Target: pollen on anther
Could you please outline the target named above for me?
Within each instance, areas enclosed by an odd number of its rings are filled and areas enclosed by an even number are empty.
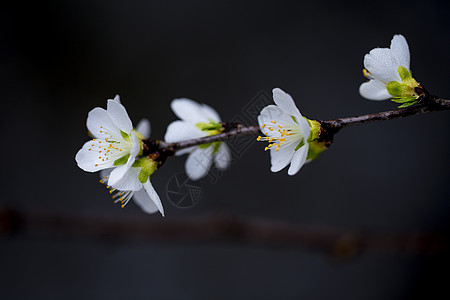
[[[264,124],[263,123],[262,128],[264,128],[268,125]]]
[[[261,140],[261,136],[258,136],[257,139],[257,141],[260,141]]]
[[[95,164],[96,168],[98,165],[99,164]]]

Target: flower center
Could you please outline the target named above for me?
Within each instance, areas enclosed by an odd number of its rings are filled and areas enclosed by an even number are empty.
[[[100,164],[108,162],[110,159],[115,161],[119,159],[125,155],[130,150],[131,146],[131,142],[126,142],[122,143],[119,141],[114,141],[113,135],[107,132],[103,126],[100,126],[100,133],[106,136],[99,139],[93,139],[91,146],[87,151],[93,151],[99,154],[97,162],[95,165],[96,167]]]
[[[274,147],[275,151],[279,151],[280,147],[286,142],[293,141],[299,139],[303,139],[298,129],[292,124],[287,124],[289,123],[284,124],[271,120],[269,124],[263,124],[262,129],[265,136],[266,137],[258,136],[256,141],[265,141],[269,142],[269,146],[265,147],[265,152],[273,147]]]

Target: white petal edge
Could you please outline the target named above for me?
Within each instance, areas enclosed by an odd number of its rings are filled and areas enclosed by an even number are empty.
[[[165,141],[170,143],[182,141],[186,140],[199,138],[202,137],[207,136],[207,133],[202,131],[198,128],[193,123],[184,121],[177,120],[169,124],[164,139]]]
[[[293,99],[290,95],[279,88],[274,88],[272,92],[273,92],[273,97],[274,101],[279,108],[286,113],[297,118],[298,116],[302,116],[296,105]]]
[[[302,135],[306,143],[310,135],[311,129],[311,128],[308,121],[303,117],[302,116],[299,120],[298,118],[298,124],[300,132]]]
[[[111,119],[109,115],[105,109],[97,107],[88,112],[88,117],[86,123],[87,128],[93,137],[98,138],[110,138],[110,134],[114,140],[121,140],[123,139],[120,133],[120,129],[117,126]]]
[[[172,109],[176,116],[182,120],[194,123],[203,122],[208,120],[203,114],[203,110],[202,106],[198,103],[190,99],[184,98],[177,98],[172,101],[170,105]]]
[[[175,156],[180,156],[190,153],[196,149],[196,146],[192,146],[194,147],[184,148],[186,149],[181,149],[177,151],[176,150]]]
[[[375,79],[374,80],[370,80],[369,82],[362,83],[359,89],[361,96],[365,98],[370,100],[379,101],[386,100],[392,98],[392,97],[387,90],[386,85],[382,82]]]
[[[145,138],[147,139],[150,137],[151,133],[151,127],[150,123],[148,119],[142,119],[138,124],[135,130]]]
[[[211,120],[215,122],[221,122],[221,119],[219,115],[216,110],[215,110],[210,106],[205,104],[201,104],[202,109],[202,113],[205,119],[206,118],[207,120]]]
[[[112,186],[112,187],[122,191],[138,191],[142,189],[142,183],[140,182],[138,177],[141,170],[141,168],[134,168],[132,167],[128,169],[128,170],[122,177],[118,182],[113,185],[111,185],[108,181],[108,185]],[[110,173],[113,174],[114,170]]]
[[[158,212],[159,210],[155,203],[151,200],[146,190],[142,189],[138,191],[133,195],[133,199],[138,206],[146,213],[151,214]]]
[[[120,104],[121,104],[120,98],[121,97],[117,94],[112,100]]]
[[[185,169],[188,176],[191,180],[198,180],[206,176],[211,166],[213,157],[212,156],[212,148],[211,146],[207,148],[201,148],[197,147],[188,157],[185,163]]]
[[[391,41],[390,49],[391,49],[400,65],[410,70],[410,52],[408,44],[404,36],[399,34],[400,35],[394,35],[393,39]]]
[[[231,160],[231,152],[228,146],[223,142],[222,142],[217,152],[214,156],[214,162],[216,167],[221,170],[224,170],[228,168],[230,164]]]
[[[143,185],[144,188],[151,200],[156,206],[160,212],[163,217],[164,217],[164,210],[159,196],[156,191],[153,187],[150,181],[150,179],[148,179]]]
[[[82,148],[78,151],[75,157],[78,167],[87,172],[96,172],[105,169],[113,167],[114,160],[107,160],[103,161],[98,158],[98,151],[89,151],[90,148],[94,148],[92,146],[93,141],[91,140],[84,144]]]
[[[133,129],[133,127],[132,123],[124,106],[121,104],[113,100],[108,100],[107,105],[107,112],[111,119],[117,126],[120,130],[128,134],[130,134]]]
[[[293,156],[295,153],[295,147],[298,145],[294,143],[290,143],[292,144],[286,144],[280,147],[279,151],[276,151],[275,147],[270,149],[271,161],[271,171],[274,172],[278,172],[285,168],[291,161]]]
[[[291,164],[288,170],[288,174],[292,176],[298,173],[298,172],[304,164],[306,160],[307,155],[309,148],[309,144],[306,144],[297,150],[293,157],[291,161]]]

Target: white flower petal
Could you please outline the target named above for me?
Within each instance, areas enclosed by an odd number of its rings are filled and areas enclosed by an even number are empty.
[[[275,88],[272,92],[273,92],[273,97],[274,101],[279,108],[286,113],[297,118],[302,115],[301,114],[299,110],[298,110],[292,97],[279,88]]]
[[[296,124],[290,115],[281,110],[278,106],[273,105],[269,105],[264,108],[263,109],[258,117],[258,121],[259,125],[263,132],[265,131],[263,127],[264,124],[269,125],[271,124],[271,121],[275,121],[278,123],[283,123]]]
[[[121,104],[120,97],[118,94],[113,98],[115,99],[111,99],[114,101],[120,104]]]
[[[165,136],[165,141],[170,143],[203,137],[208,135],[206,132],[203,132],[192,123],[178,120],[171,123],[168,127]]]
[[[386,86],[387,85],[378,80],[374,79],[375,80],[371,80],[368,82],[362,83],[359,89],[361,96],[370,100],[386,100],[392,98],[392,94],[391,96],[387,90]]]
[[[201,148],[197,147],[188,157],[185,164],[186,173],[191,180],[197,180],[207,175],[212,163],[212,146],[205,148]]]
[[[291,161],[291,164],[288,170],[288,174],[292,176],[296,174],[301,168],[304,164],[305,163],[309,147],[309,144],[306,144],[297,150],[293,157]]]
[[[138,191],[133,195],[133,198],[135,202],[143,211],[147,213],[152,214],[158,211],[158,207],[156,205],[150,198],[145,189],[142,189]]]
[[[295,149],[298,144],[293,143],[287,144],[281,146],[277,152],[275,147],[270,149],[271,161],[271,171],[273,172],[277,172],[281,170],[287,166],[290,163],[293,156],[295,152]]]
[[[127,164],[133,164],[135,160],[135,157],[139,154],[140,150],[140,145],[139,140],[136,135],[135,132],[131,132],[130,137],[131,135],[132,145],[130,151],[130,157],[128,160]],[[132,158],[132,162],[131,160]]]
[[[145,138],[147,139],[150,137],[151,133],[151,127],[150,123],[148,119],[142,119],[138,124],[135,130]]]
[[[201,104],[202,114],[205,119],[209,121],[220,122],[221,122],[221,119],[218,113],[211,107],[205,104]]]
[[[399,64],[400,65],[410,70],[410,52],[408,44],[404,36],[402,35],[394,35],[393,39],[391,41],[390,49],[391,49]]]
[[[172,109],[176,116],[183,120],[188,122],[195,123],[207,121],[207,118],[203,114],[203,110],[202,106],[198,103],[190,99],[184,98],[179,98],[173,100],[170,105]]]
[[[109,157],[109,159],[102,158],[101,153],[99,156],[99,151],[97,146],[91,146],[95,143],[92,140],[85,143],[81,149],[77,153],[75,159],[79,167],[85,171],[90,172],[95,172],[112,167],[116,158],[112,156]],[[105,143],[106,145],[106,141],[102,141]]]
[[[102,108],[96,107],[89,112],[86,124],[89,131],[93,137],[98,138],[111,138],[111,134],[115,140],[118,139],[123,140],[120,133],[120,129],[116,125],[111,119],[106,110]]]
[[[398,73],[398,69],[399,63],[391,50],[386,48],[375,48],[370,51],[368,55],[367,53],[364,58],[364,65],[366,69],[370,72],[373,77],[385,83],[388,83],[392,81],[402,81]]]
[[[141,170],[141,168],[130,167],[128,170],[117,183],[111,184],[110,185],[110,181],[108,181],[108,185],[112,186],[112,187],[122,191],[138,191],[142,189],[142,183],[140,182],[138,177]],[[120,168],[124,167],[125,166],[120,166],[112,171],[110,175],[110,179],[113,173]]]
[[[131,121],[124,106],[117,102],[113,100],[108,100],[107,105],[107,112],[111,119],[117,126],[120,130],[128,134],[130,134],[133,129],[133,126]]]
[[[215,166],[220,170],[224,170],[228,168],[230,164],[231,160],[231,152],[228,146],[223,142],[222,142],[217,152],[214,157]]]
[[[148,179],[143,185],[143,186],[151,200],[155,204],[162,215],[163,217],[164,215],[164,210],[160,199],[159,196],[153,187],[150,181],[150,179]]]
[[[311,128],[308,122],[304,117],[300,117],[298,120],[299,129],[302,136],[304,137],[305,141],[309,138],[311,130]]]
[[[125,164],[118,167],[111,172],[108,182],[108,185],[115,187],[115,186],[119,184],[119,183],[130,169],[135,161],[136,157],[140,150],[140,147],[138,139],[136,136],[134,132],[132,132],[131,135],[132,142],[132,146],[129,153],[130,156]]]
[[[181,149],[177,151],[176,151],[175,155],[178,156],[179,156],[190,153],[196,149],[198,147],[194,146],[192,147]]]

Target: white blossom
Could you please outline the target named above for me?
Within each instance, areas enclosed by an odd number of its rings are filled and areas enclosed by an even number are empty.
[[[145,157],[138,157],[142,152],[142,140],[150,135],[150,123],[146,120],[142,120],[135,131],[124,106],[120,102],[118,94],[115,98],[107,101],[107,109],[96,107],[88,113],[87,128],[94,139],[86,142],[76,155],[75,160],[80,168],[88,172],[104,171],[101,182],[106,184],[116,201],[125,206],[133,196],[135,200],[143,210],[149,213],[160,211],[164,216],[164,213],[160,199],[150,182],[150,176],[156,169],[156,163]],[[147,193],[146,197],[142,189]]]
[[[309,148],[308,138],[310,137],[311,127],[307,119],[303,117],[294,102],[291,96],[277,87],[273,91],[273,98],[276,105],[270,105],[264,108],[258,117],[259,126],[266,137],[258,136],[258,141],[266,141],[270,143],[264,150],[270,150],[271,158],[271,172],[278,172],[290,164],[288,171],[288,175],[295,175],[300,169],[306,161]]]
[[[419,85],[412,77],[410,67],[410,51],[406,40],[403,35],[394,35],[389,48],[376,48],[371,50],[364,58],[364,74],[370,81],[361,84],[359,91],[362,96],[370,100],[386,100],[391,98],[404,99],[411,101],[417,99],[419,95],[413,89]],[[403,103],[406,101],[395,101]]]
[[[174,99],[171,103],[171,107],[177,117],[181,119],[173,122],[168,126],[165,136],[165,141],[170,143],[177,142],[204,137],[221,133],[223,130],[220,117],[214,109],[205,104],[200,104],[192,100],[184,98]],[[175,155],[189,154],[185,164],[186,173],[190,179],[197,180],[207,175],[208,172],[213,163],[218,169],[223,170],[229,166],[231,159],[231,154],[227,145],[223,142],[214,142],[209,144],[205,144],[177,151]]]

